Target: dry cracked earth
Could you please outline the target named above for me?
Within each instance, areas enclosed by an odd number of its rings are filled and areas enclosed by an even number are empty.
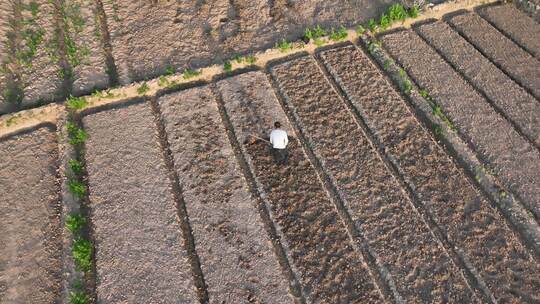
[[[75,120],[89,136],[82,147],[70,152],[64,119],[39,125],[0,137],[0,303],[73,303],[68,294],[78,280],[89,295],[89,303],[540,303],[540,24],[511,4],[495,4],[449,14],[438,20],[430,20],[379,34],[380,48],[374,52],[362,39],[319,49],[313,54],[303,53],[270,63],[265,67],[199,85],[81,111]],[[57,62],[80,77],[72,84],[39,76],[33,70],[44,74],[57,73],[47,61],[47,50],[37,51],[34,63],[12,71],[5,83],[14,86],[25,83],[25,98],[68,85],[83,92],[88,85],[107,86],[114,72],[121,83],[152,74],[166,66],[208,62],[212,48],[242,52],[262,45],[275,30],[287,30],[318,14],[329,20],[353,20],[364,12],[350,12],[338,17],[327,7],[353,5],[356,1],[322,1],[314,7],[299,1],[256,1],[256,6],[243,1],[218,1],[213,6],[204,1],[99,1],[102,13],[86,1],[77,1],[82,15],[95,16],[94,22],[109,22],[109,34],[84,27],[79,38],[110,34],[111,52],[90,54],[90,64],[71,69],[69,62]],[[73,154],[83,162],[85,192],[80,211],[88,217],[84,233],[93,243],[92,266],[77,280],[70,256],[70,233],[63,226],[71,199],[63,172]],[[275,166],[266,141],[274,121],[280,121],[291,137],[288,165]],[[26,27],[36,23],[48,26],[49,18],[38,18],[24,0],[1,3],[5,12],[22,3],[24,9],[11,12],[27,21],[14,25]],[[183,44],[191,33],[166,25],[170,22],[205,24],[197,35],[216,44]],[[14,45],[4,30],[0,55],[6,56]],[[410,77],[412,89],[403,91],[395,75]],[[41,9],[53,11],[61,1],[43,2]],[[255,38],[247,34],[250,27],[261,29]],[[265,23],[271,18],[278,20],[270,28]],[[242,17],[258,13],[262,18]]]

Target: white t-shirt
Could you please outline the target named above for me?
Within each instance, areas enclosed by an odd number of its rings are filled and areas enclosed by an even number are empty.
[[[278,149],[285,149],[288,143],[288,139],[287,132],[281,129],[273,129],[270,135],[270,141],[273,146],[273,148]]]

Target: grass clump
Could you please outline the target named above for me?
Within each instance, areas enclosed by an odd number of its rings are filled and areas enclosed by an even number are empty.
[[[247,64],[251,65],[255,64],[256,60],[257,62],[257,57],[253,55],[250,55],[246,57],[245,60]]]
[[[244,58],[239,55],[235,55],[233,59],[235,59],[233,60],[240,64],[244,61]]]
[[[414,18],[418,17],[419,10],[417,6],[413,6],[412,8],[408,9],[401,4],[397,3],[390,6],[386,12],[382,14],[379,20],[379,24],[378,25],[380,30],[385,30],[393,24],[397,22],[404,22],[408,18]]]
[[[187,80],[195,77],[200,75],[202,73],[199,71],[194,70],[186,69],[183,73],[183,78]]]
[[[69,299],[70,304],[89,304],[91,303],[90,299],[85,293],[80,291],[75,291],[77,292],[70,292]]]
[[[81,182],[77,180],[71,179],[70,179],[68,183],[68,186],[70,191],[73,195],[79,199],[83,198],[86,195],[87,191],[86,186]]]
[[[92,259],[93,247],[91,242],[82,238],[78,238],[73,242],[72,249],[72,255],[75,261],[76,267],[81,271],[87,272],[91,269],[92,265]]]
[[[174,67],[170,66],[168,67],[167,67],[165,71],[165,75],[170,76],[174,74],[175,74],[176,70]]]
[[[356,33],[359,35],[363,35],[366,31],[366,28],[362,25],[358,25],[356,29]]]
[[[230,61],[225,61],[223,67],[224,71],[227,72],[228,72],[232,71],[232,65]]]
[[[144,82],[137,88],[137,92],[139,95],[143,95],[149,91],[150,89],[146,81]]]
[[[71,214],[67,216],[65,226],[66,224],[66,227],[71,233],[75,234],[79,234],[81,230],[84,226],[86,223],[86,219],[79,213],[75,213],[77,214]]]
[[[329,36],[330,39],[337,42],[337,41],[341,41],[346,39],[348,35],[348,33],[346,29],[342,26],[340,26],[339,29],[336,30],[332,30],[332,31]]]
[[[105,98],[107,99],[114,98],[117,96],[111,91],[112,90],[107,89],[108,90],[101,90],[103,91],[96,90],[90,95],[94,98],[100,99]]]
[[[70,168],[74,174],[78,175],[79,176],[82,174],[83,170],[83,163],[75,159],[71,159],[68,163]]]
[[[163,87],[163,86],[167,86],[169,83],[169,81],[166,76],[163,75],[158,78],[158,86]]]
[[[276,47],[283,53],[290,51],[293,47],[293,43],[291,42],[285,41],[287,40],[283,39],[281,41],[277,43]]]
[[[70,95],[70,96],[67,100],[66,105],[69,110],[80,110],[85,108],[88,104],[86,98],[82,97],[74,97]]]
[[[88,135],[84,130],[80,128],[72,122],[67,122],[67,128],[69,140],[69,142],[72,146],[76,146],[82,144],[88,139]]]

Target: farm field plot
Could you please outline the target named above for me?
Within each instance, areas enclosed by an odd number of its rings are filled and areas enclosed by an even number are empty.
[[[306,57],[272,67],[271,72],[304,133],[326,170],[330,174],[342,196],[356,226],[374,252],[381,265],[386,268],[396,286],[398,295],[406,302],[423,302],[442,301],[461,302],[467,300],[474,302],[474,297],[460,273],[443,249],[433,237],[432,233],[415,210],[396,181],[387,170],[354,120],[350,113],[326,79],[312,58]]]
[[[60,189],[56,175],[58,155],[54,130],[47,126],[5,138],[0,141],[0,263],[0,303],[56,303],[60,297],[62,264],[61,259],[61,233],[59,193]]]
[[[194,236],[196,249],[201,258],[201,265],[208,289],[210,303],[246,303],[250,302],[269,303],[292,303],[292,299],[288,296],[288,284],[281,271],[270,241],[256,208],[257,204],[250,192],[226,135],[214,96],[208,87],[202,87],[160,97],[159,102],[173,157]]]
[[[441,146],[437,144],[409,110],[405,102],[364,53],[352,46],[322,52],[321,57],[330,72],[344,90],[355,108],[386,149],[404,177],[411,185],[451,243],[465,253],[470,264],[475,268],[493,296],[499,301],[504,302],[518,301],[520,296],[530,300],[535,299],[538,286],[538,265],[504,219],[474,187],[446,154]]]
[[[540,61],[515,44],[508,38],[475,13],[465,13],[452,17],[447,20],[454,28],[481,51],[485,56],[491,60],[512,77],[521,85],[528,89],[536,98],[540,98]]]
[[[420,26],[416,28],[417,33],[424,38],[447,60],[479,90],[508,118],[536,147],[540,147],[540,102],[513,81],[480,53],[449,26],[445,23],[440,21]]]
[[[523,12],[511,4],[506,5],[490,6],[476,10],[478,11],[476,12],[492,24],[499,30],[504,33],[515,41],[538,59],[540,59],[540,24]]]
[[[73,81],[72,94],[77,95],[88,94],[92,92],[96,89],[101,89],[109,86],[109,77],[106,70],[106,64],[105,55],[101,41],[103,36],[98,16],[96,2],[87,0],[72,0],[62,2],[60,14],[61,14],[63,22],[62,26],[66,37],[67,57],[70,66],[73,70]]]
[[[540,186],[540,152],[516,131],[509,122],[496,112],[482,96],[455,71],[425,42],[411,30],[405,30],[394,33],[388,34],[381,37],[384,45],[392,55],[421,87],[428,91],[455,125],[463,134],[473,149],[482,156],[486,163],[494,167],[499,177],[506,185],[512,191],[520,197],[537,218],[540,216]]]
[[[285,1],[252,0],[180,1],[136,1],[102,0],[109,24],[113,54],[117,65],[121,83],[127,83],[164,73],[167,67],[171,66],[181,71],[187,68],[196,68],[223,60],[232,58],[235,54],[243,54],[273,46],[277,40],[292,34],[300,35],[306,26],[311,26],[316,23],[337,25],[350,23],[356,20],[367,19],[383,8],[390,0],[372,1],[362,0],[353,2],[333,0]]]
[[[288,166],[276,168],[270,155],[268,146],[265,142],[251,138],[250,135],[268,137],[270,128],[277,119],[294,138],[293,130],[273,93],[265,75],[259,72],[252,72],[218,82],[217,85],[222,95],[224,106],[244,155],[257,182],[259,189],[269,205],[270,213],[279,230],[283,235],[282,239],[290,256],[292,265],[302,286],[302,290],[307,300],[314,303],[351,303],[380,302],[381,298],[367,268],[346,230],[316,173],[296,139],[290,143]],[[348,290],[347,294],[341,291]]]
[[[22,88],[27,98],[67,91],[89,92],[97,82],[105,86],[114,84],[117,64],[121,84],[144,78],[145,82],[94,94],[89,98],[70,98],[66,104],[27,110],[0,118],[0,303],[199,303],[203,304],[262,303],[320,304],[385,303],[540,303],[540,109],[535,32],[539,24],[505,3],[422,15],[423,22],[394,23],[389,31],[362,29],[341,42],[331,38],[323,48],[311,42],[303,48],[268,50],[251,66],[233,64],[231,71],[215,66],[203,69],[201,77],[188,80],[177,74],[147,80],[171,67],[179,69],[219,61],[237,52],[251,52],[283,34],[306,28],[306,21],[346,22],[375,9],[385,1],[365,6],[365,11],[335,11],[356,5],[346,1],[155,1],[83,0],[25,1],[0,2],[7,13],[0,15],[0,86],[15,94]],[[276,165],[268,139],[275,121],[279,121],[289,136],[287,164]],[[76,241],[90,242],[89,256],[77,250]],[[23,55],[22,69],[11,70],[15,57]],[[69,72],[74,78],[64,78],[56,72]]]
[[[197,301],[197,296],[190,270],[190,266],[177,213],[171,185],[159,146],[159,142],[153,116],[148,104],[139,104],[85,116],[83,122],[90,137],[86,144],[86,159],[89,178],[89,206],[96,251],[97,302],[147,302],[166,301],[166,303],[193,303]]]

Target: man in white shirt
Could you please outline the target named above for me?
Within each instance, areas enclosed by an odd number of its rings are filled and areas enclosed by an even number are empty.
[[[270,135],[270,142],[272,145],[272,153],[274,157],[276,164],[282,164],[286,165],[287,163],[288,153],[286,148],[288,143],[288,136],[286,131],[281,128],[280,122],[275,122],[274,125],[275,129],[273,129]]]

